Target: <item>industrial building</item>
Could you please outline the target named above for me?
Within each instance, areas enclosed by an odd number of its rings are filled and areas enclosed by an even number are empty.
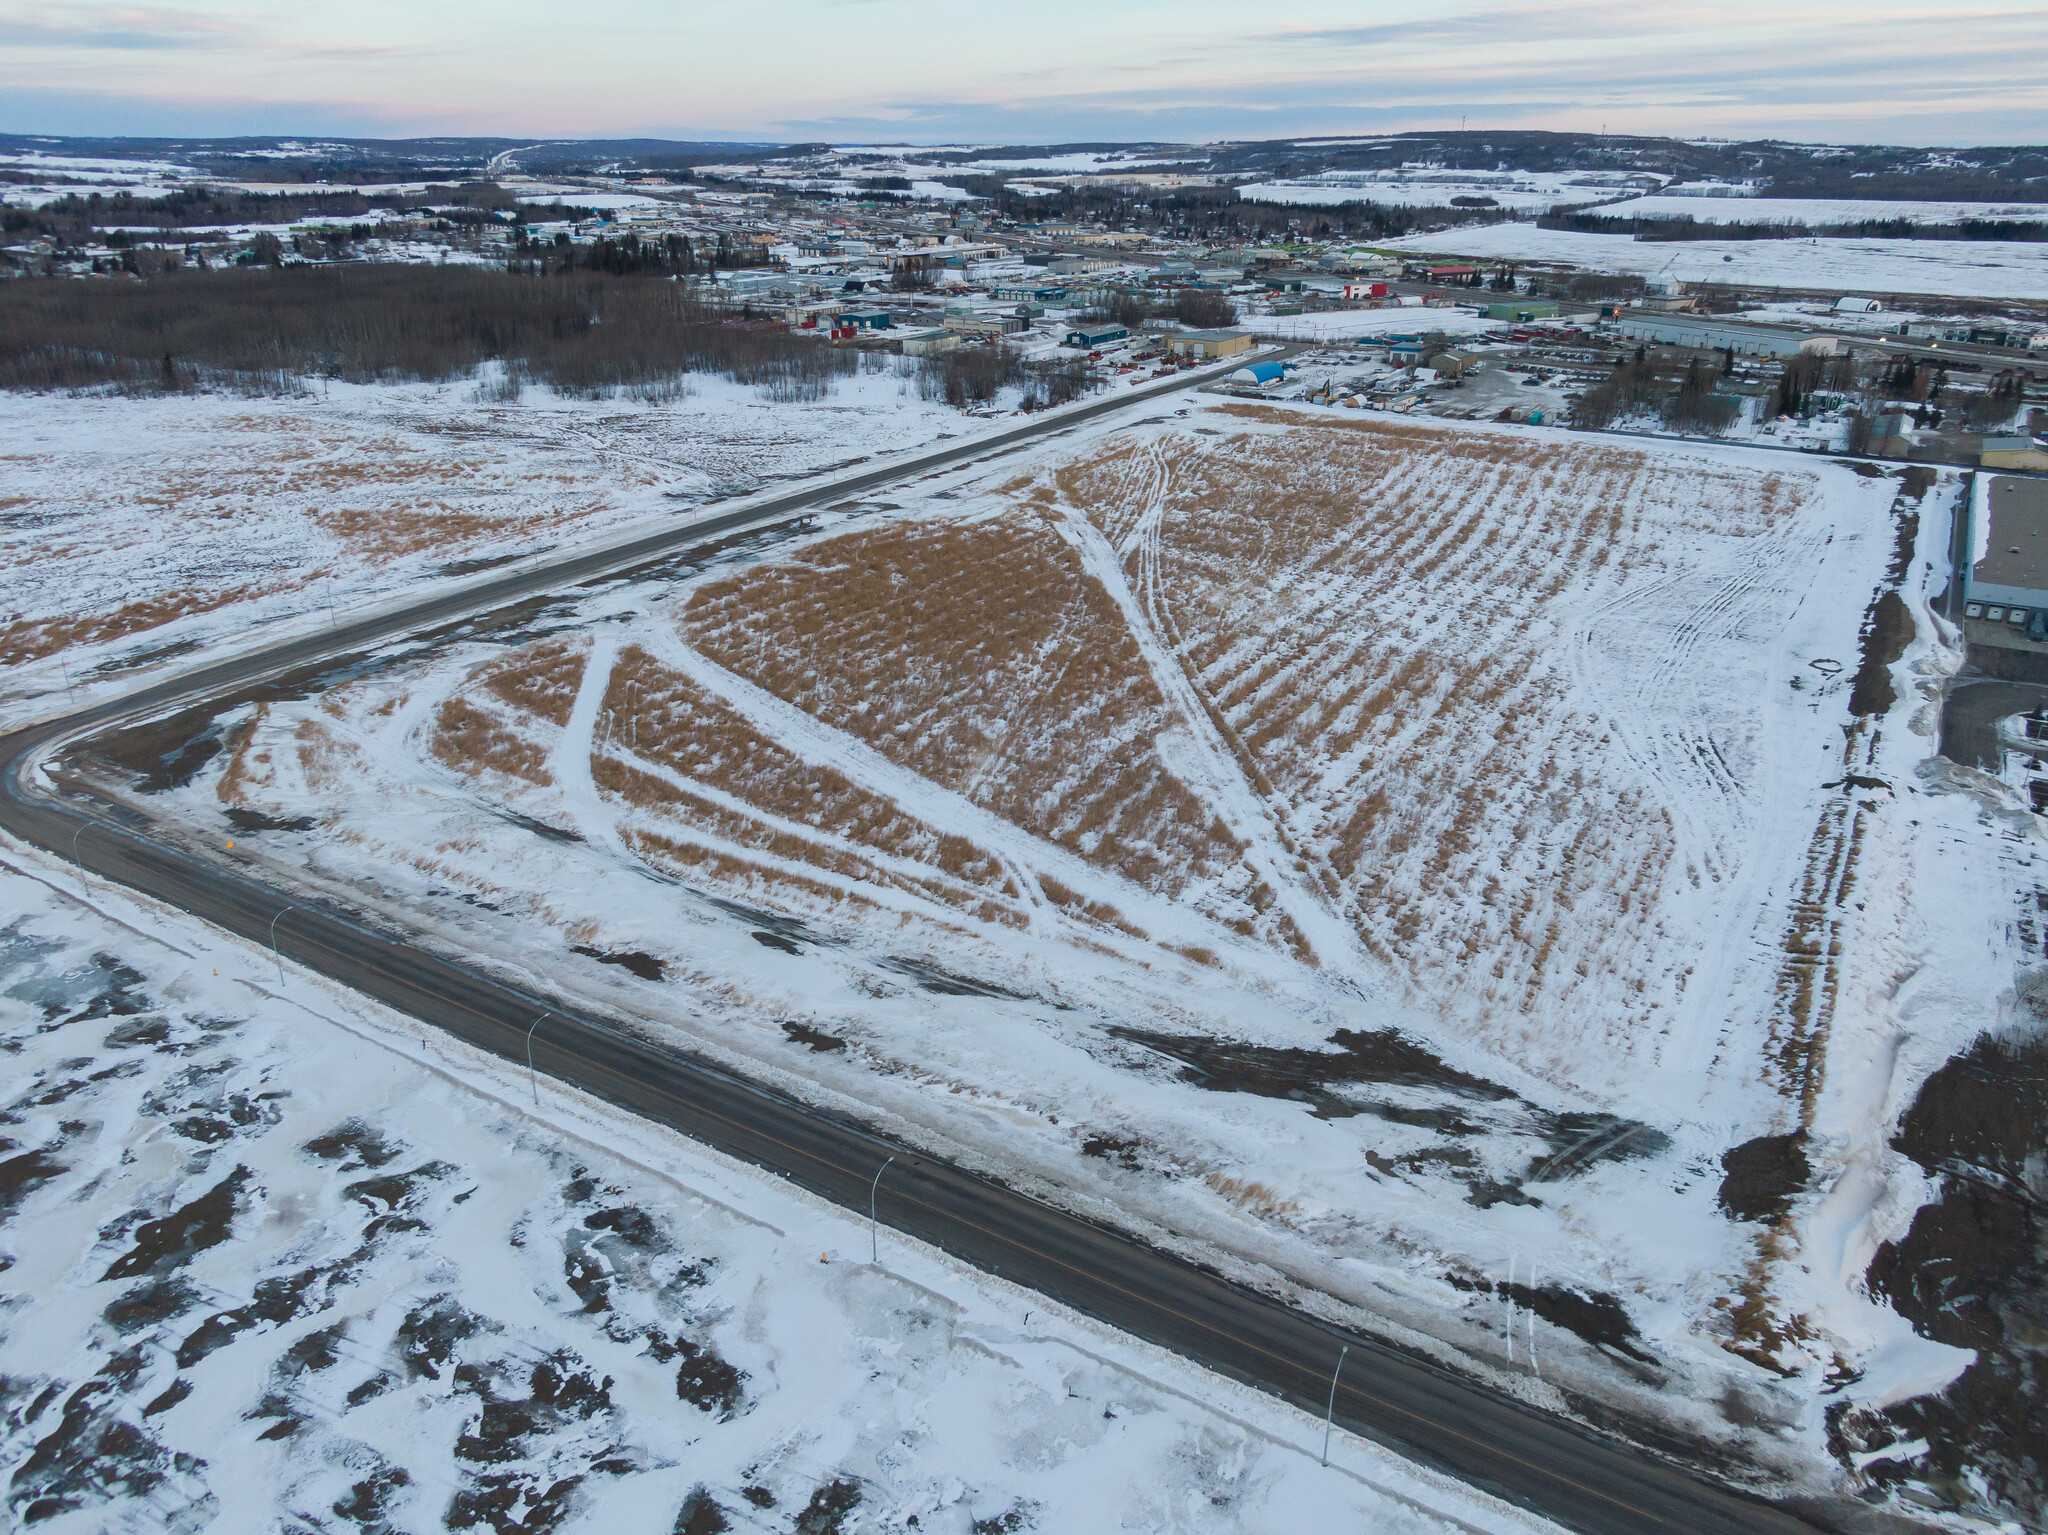
[[[2023,436],[1986,437],[1982,440],[1979,461],[1981,467],[1988,469],[2048,471],[2048,451],[2032,438]]]
[[[917,357],[938,355],[955,350],[961,345],[962,337],[958,332],[938,331],[929,331],[922,334],[906,336],[900,341],[903,355]]]
[[[948,312],[942,321],[943,329],[959,335],[985,337],[1018,334],[1029,328],[1029,321],[1021,315],[996,313]]]
[[[1074,328],[1065,336],[1064,344],[1070,348],[1092,349],[1113,341],[1126,339],[1129,334],[1127,328],[1118,324],[1107,323]]]
[[[1168,335],[1164,340],[1168,355],[1197,359],[1215,359],[1237,354],[1249,350],[1253,344],[1252,334],[1243,331],[1209,330],[1186,332]]]
[[[1909,457],[1914,447],[1912,418],[1902,413],[1886,413],[1877,416],[1872,425],[1867,451],[1871,456],[1901,459]]]
[[[1833,355],[1841,346],[1840,337],[1811,335],[1786,328],[1752,325],[1675,314],[1628,315],[1618,321],[1618,332],[1625,341],[1713,350],[1732,350],[1736,355],[1785,358],[1810,353]]]
[[[1965,617],[2023,627],[2038,614],[2048,613],[2048,479],[2008,476],[1990,476],[1971,505],[1972,536],[1987,552],[1970,567],[1965,584]],[[1989,525],[1980,531],[1976,525],[1981,519]]]

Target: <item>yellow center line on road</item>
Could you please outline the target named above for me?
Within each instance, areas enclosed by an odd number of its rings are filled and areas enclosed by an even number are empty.
[[[1211,1322],[1186,1313],[1009,1236],[899,1190],[896,1197],[1099,1286],[1291,1370],[1306,1371],[1300,1362],[1235,1334]],[[1671,1525],[1664,1518],[1478,1438],[1449,1427],[1421,1413],[1340,1383],[1340,1394],[1414,1421],[1436,1434],[1446,1436],[1660,1526]],[[553,1047],[584,1066],[633,1087],[654,1092],[669,1103],[682,1106],[856,1181],[866,1180],[867,1170],[849,1167],[680,1095],[656,1083],[626,1073],[560,1043]],[[427,985],[407,980],[367,959],[359,960],[303,931],[298,936],[337,958],[359,965],[446,1006],[457,1008],[495,1028],[513,1028],[476,1010],[471,1004],[442,995]]]

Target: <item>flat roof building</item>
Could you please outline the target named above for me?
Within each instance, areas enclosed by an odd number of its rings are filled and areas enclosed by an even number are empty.
[[[1980,444],[1980,467],[1991,469],[2048,471],[2048,451],[2030,437],[2013,436],[2009,437],[1985,437]]]
[[[1220,330],[1179,332],[1165,337],[1165,346],[1169,355],[1208,359],[1225,357],[1247,351],[1253,346],[1253,337],[1249,332]]]
[[[1029,329],[1029,322],[1025,317],[1012,313],[962,313],[948,312],[942,323],[947,331],[966,336],[997,336],[1017,334]]]
[[[1841,346],[1840,337],[1812,335],[1780,327],[1752,325],[1667,313],[1622,316],[1617,325],[1620,336],[1629,341],[1712,350],[1732,350],[1737,355],[1787,358],[1807,353],[1835,354]]]
[[[2023,626],[2035,613],[2048,609],[2048,479],[1992,476],[1979,502],[1972,507],[1973,523],[1980,515],[1988,525],[1982,532],[1973,526],[1972,537],[1982,541],[1986,553],[1971,566],[1965,585],[1965,617]]]

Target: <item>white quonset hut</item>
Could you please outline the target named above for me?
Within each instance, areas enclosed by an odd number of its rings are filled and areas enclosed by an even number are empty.
[[[1973,552],[1984,551],[1971,564],[1965,587],[1965,617],[2025,627],[2040,614],[2048,613],[2048,479],[2012,476],[1992,476],[1971,505]]]

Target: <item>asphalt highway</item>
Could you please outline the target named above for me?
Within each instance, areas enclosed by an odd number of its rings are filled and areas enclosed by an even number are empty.
[[[431,1025],[516,1063],[533,1067],[862,1213],[886,1158],[876,1206],[888,1225],[996,1274],[1321,1415],[1341,1348],[1350,1349],[1333,1398],[1336,1423],[1587,1535],[1773,1535],[1816,1528],[1783,1509],[1700,1479],[1667,1461],[1533,1410],[1403,1350],[1334,1327],[1120,1232],[1077,1217],[636,1034],[564,998],[526,991],[257,876],[227,855],[190,851],[161,836],[131,802],[103,802],[63,774],[45,780],[36,766],[60,742],[246,686],[267,676],[599,575],[674,556],[719,538],[789,523],[809,508],[993,452],[1145,400],[1126,395],[1044,421],[689,524],[601,553],[580,555],[198,669],[60,719],[45,720],[0,737],[0,827],[103,878],[144,892]]]

